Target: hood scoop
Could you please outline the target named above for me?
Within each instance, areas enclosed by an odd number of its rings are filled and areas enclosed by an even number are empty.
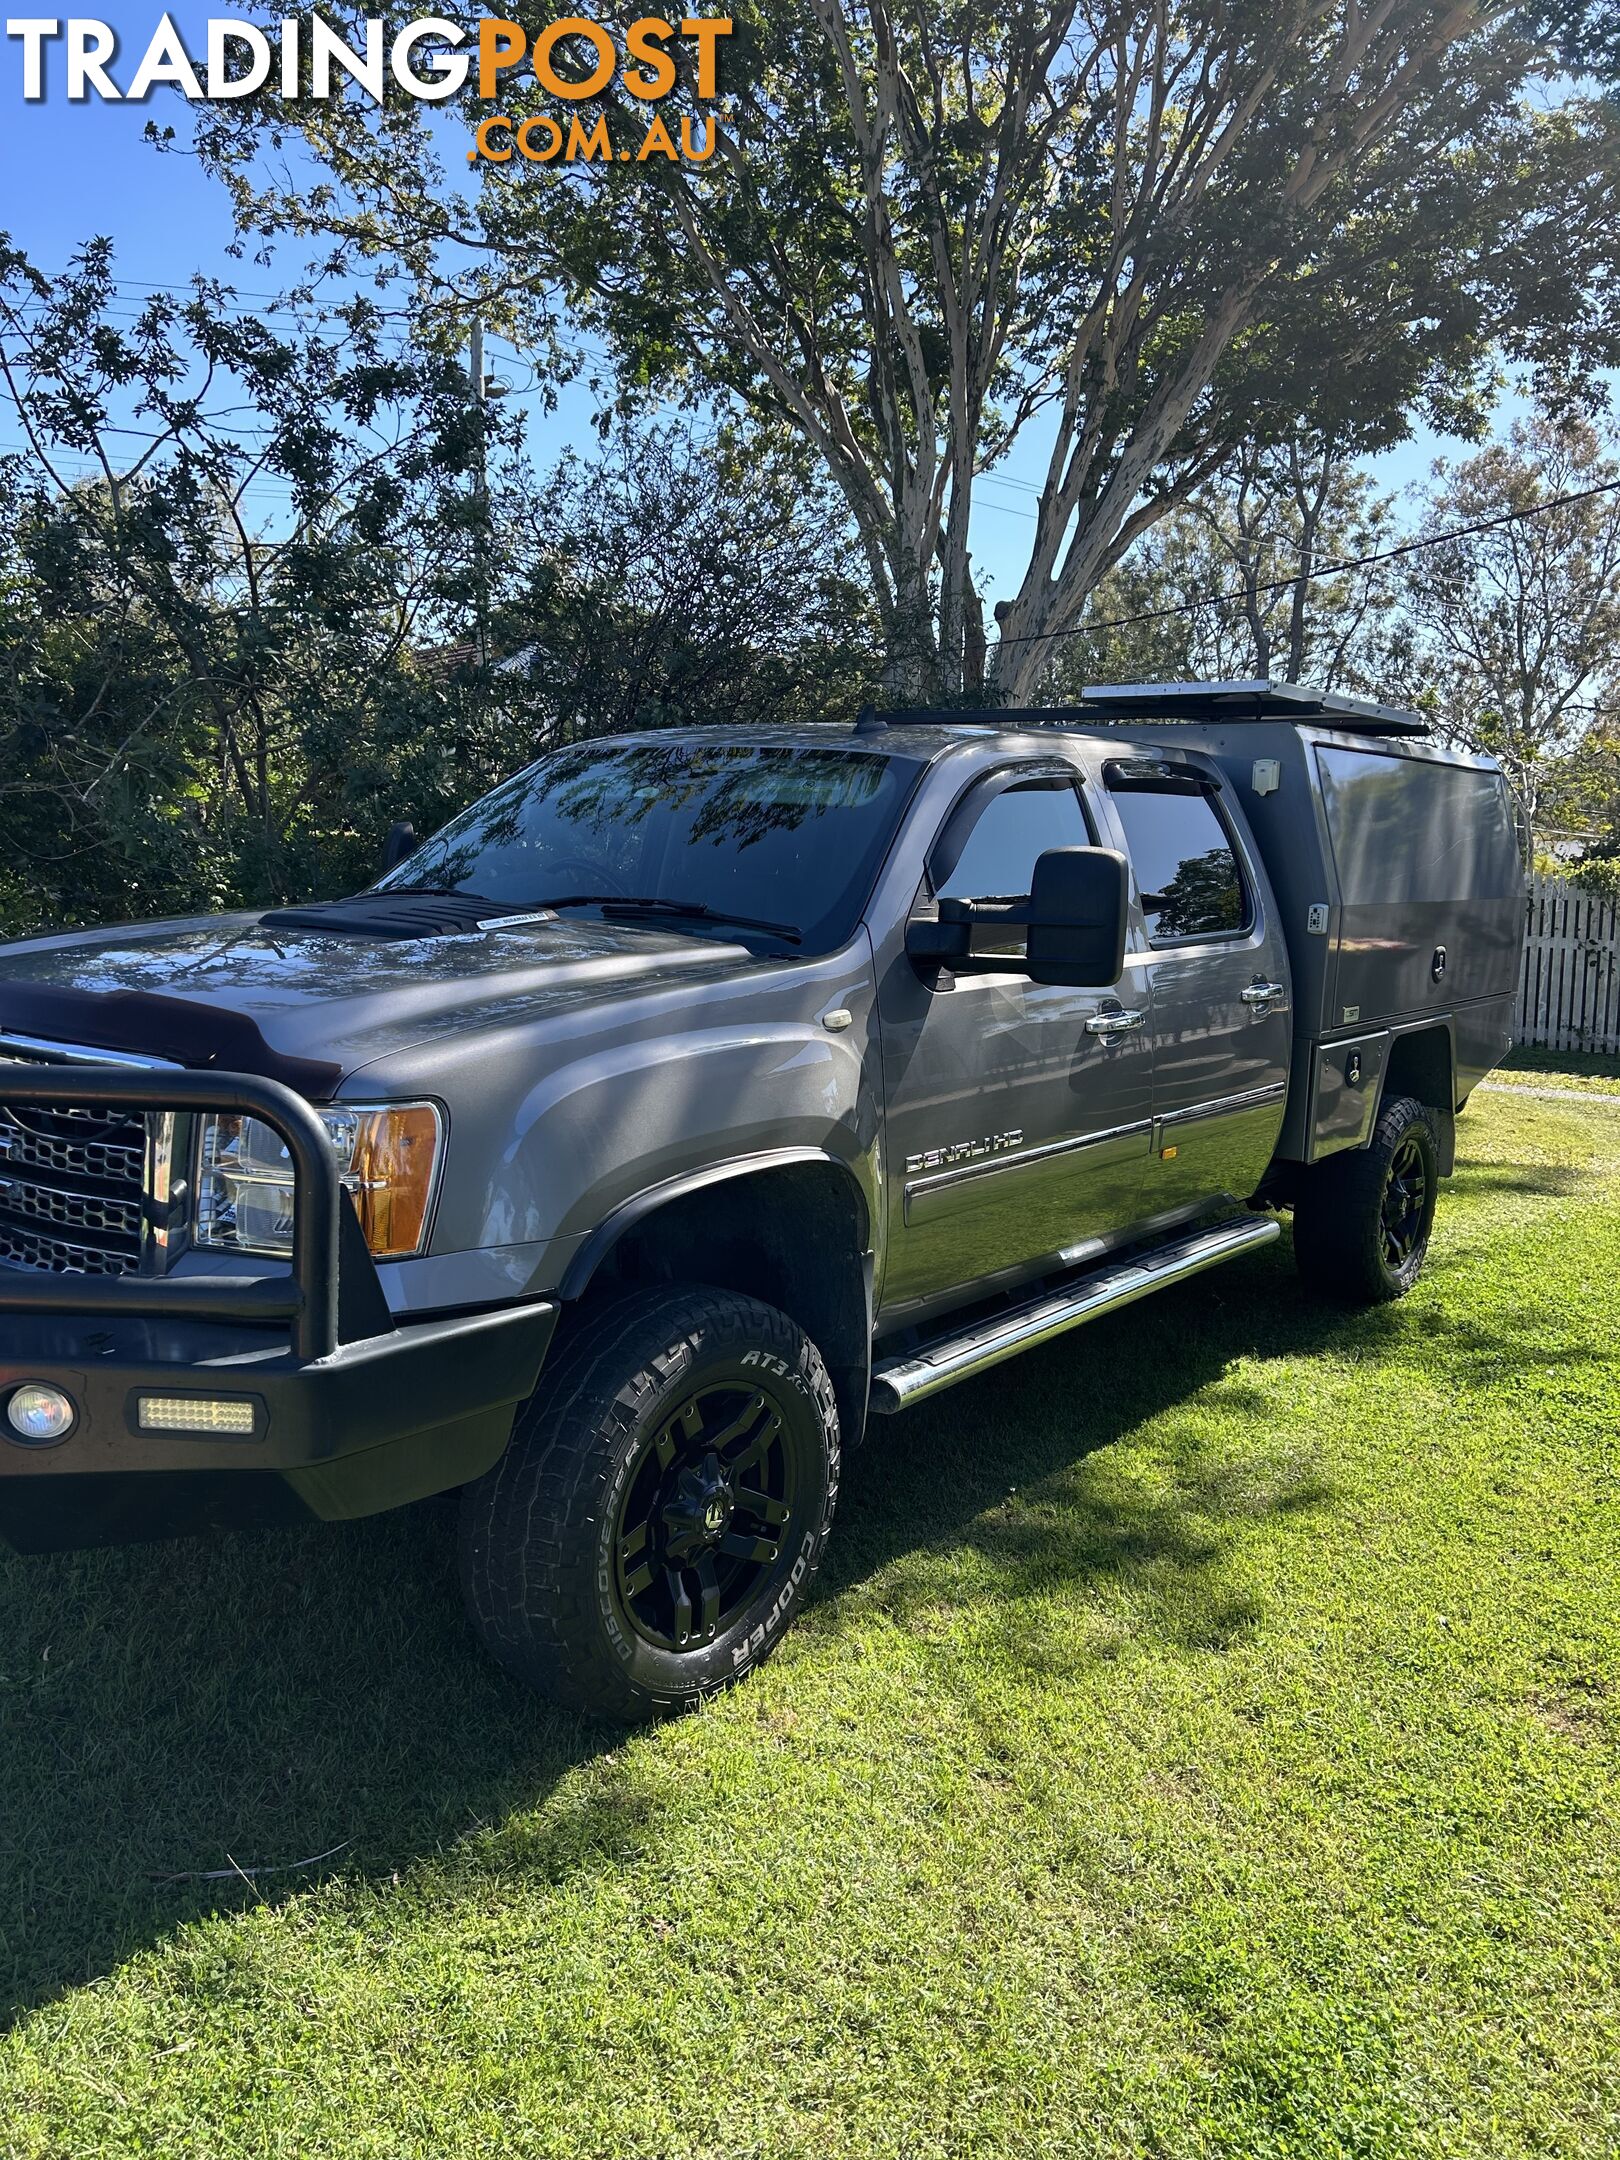
[[[258,918],[261,928],[342,936],[365,936],[401,941],[464,935],[499,926],[504,920],[552,920],[550,912],[519,904],[497,902],[476,895],[401,890],[379,891],[328,902],[315,902],[271,910]]]

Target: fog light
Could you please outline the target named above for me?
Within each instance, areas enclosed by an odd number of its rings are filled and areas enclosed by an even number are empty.
[[[6,1406],[7,1421],[16,1437],[30,1444],[47,1444],[65,1438],[75,1422],[75,1408],[68,1395],[56,1387],[41,1383],[27,1383],[13,1392]]]
[[[256,1406],[252,1400],[187,1396],[142,1395],[138,1399],[138,1419],[141,1430],[248,1436],[254,1432]]]

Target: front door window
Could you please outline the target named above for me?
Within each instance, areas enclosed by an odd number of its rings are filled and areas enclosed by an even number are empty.
[[[1028,900],[1037,858],[1048,849],[1091,845],[1092,839],[1077,790],[1068,780],[1058,778],[1004,787],[989,795],[958,829],[956,819],[946,829],[929,867],[935,898],[1004,903]],[[976,953],[1022,955],[1026,940],[1022,927],[997,926],[975,929],[973,948]]]

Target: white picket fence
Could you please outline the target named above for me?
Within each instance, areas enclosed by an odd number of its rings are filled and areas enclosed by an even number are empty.
[[[1520,1045],[1620,1054],[1620,910],[1565,881],[1537,874],[1529,880],[1526,935],[1515,1034]]]

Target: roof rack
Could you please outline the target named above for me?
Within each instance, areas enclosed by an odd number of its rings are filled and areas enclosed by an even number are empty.
[[[1089,717],[1141,718],[1156,712],[1179,719],[1231,719],[1296,722],[1314,719],[1350,732],[1380,735],[1426,735],[1429,723],[1412,711],[1291,682],[1259,680],[1092,686],[1081,692],[1080,704]]]
[[[1118,720],[1319,722],[1348,732],[1389,736],[1422,736],[1429,733],[1428,723],[1411,711],[1289,682],[1252,680],[1095,686],[1082,691],[1078,705],[1034,708],[912,708],[885,712],[863,707],[855,723],[856,734],[876,734],[894,726],[964,726],[1012,730],[1099,725]]]

